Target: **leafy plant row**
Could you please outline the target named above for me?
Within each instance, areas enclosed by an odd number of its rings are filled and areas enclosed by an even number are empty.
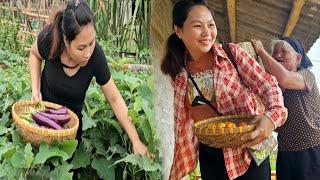
[[[81,179],[106,179],[110,180],[115,179],[161,179],[161,168],[158,150],[159,138],[156,133],[154,122],[153,101],[153,90],[152,75],[145,73],[135,73],[128,71],[120,71],[112,70],[112,75],[129,108],[129,113],[143,142],[148,145],[148,150],[156,156],[151,160],[145,157],[138,156],[133,154],[130,140],[116,119],[109,105],[106,101],[102,93],[98,84],[94,82],[90,85],[85,101],[85,105],[83,111],[83,133],[81,141],[69,140],[49,145],[42,143],[38,149],[22,139],[12,120],[11,113],[11,108],[13,103],[21,99],[30,99],[30,82],[25,59],[16,54],[7,52],[0,49],[0,61],[8,66],[7,68],[0,68],[0,179],[71,179],[74,175]]]

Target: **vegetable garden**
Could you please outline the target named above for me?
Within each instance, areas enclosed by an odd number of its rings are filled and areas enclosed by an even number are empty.
[[[27,67],[28,51],[31,44],[36,37],[25,33],[21,39],[21,17],[13,11],[0,16],[0,179],[71,179],[77,173],[79,179],[161,179],[161,168],[158,149],[159,145],[159,140],[154,124],[153,99],[154,85],[150,71],[141,69],[134,71],[127,68],[123,68],[126,63],[144,63],[143,67],[147,67],[150,62],[148,47],[148,34],[146,34],[149,20],[150,8],[150,1],[127,1],[89,1],[94,12],[97,24],[97,39],[105,50],[109,63],[112,67],[111,71],[116,84],[128,106],[129,113],[143,142],[148,146],[149,151],[155,155],[150,161],[147,157],[143,157],[133,154],[130,140],[116,119],[97,83],[93,81],[88,90],[83,111],[83,133],[81,141],[71,140],[56,142],[50,145],[43,143],[37,148],[22,139],[12,120],[11,107],[17,101],[23,99],[29,100],[31,95],[30,80]],[[133,57],[122,56],[124,52],[135,52]],[[35,20],[32,25],[39,26],[39,22]],[[130,11],[133,16],[124,16]],[[125,22],[122,18],[128,18]]]

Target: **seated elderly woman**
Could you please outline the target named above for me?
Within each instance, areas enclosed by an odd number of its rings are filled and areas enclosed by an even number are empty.
[[[277,179],[280,180],[284,179],[288,180],[292,179],[307,180],[320,179],[320,97],[314,74],[310,70],[312,63],[305,53],[300,41],[286,37],[281,40],[276,40],[273,46],[271,57],[267,52],[260,41],[256,40],[251,40],[257,53],[261,58],[266,68],[271,75],[275,76],[283,90],[284,102],[285,106],[288,110],[288,117],[286,123],[278,129],[278,154],[276,167]]]

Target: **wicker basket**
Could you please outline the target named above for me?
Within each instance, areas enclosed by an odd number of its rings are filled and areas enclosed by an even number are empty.
[[[245,122],[254,118],[254,116],[252,115],[230,115],[228,116],[221,116],[200,121],[194,124],[194,130],[195,134],[200,142],[214,148],[231,148],[240,147],[246,141],[241,140],[240,137],[244,134],[249,132],[253,130],[255,127],[254,125],[249,125],[240,127],[232,128],[210,128],[210,125],[214,123],[215,124],[219,123],[232,122],[237,124],[242,121]]]
[[[68,114],[72,117],[69,122],[63,126],[63,130],[48,129],[35,126],[20,117],[20,116],[25,114],[29,109],[30,106],[35,108],[37,103],[33,101],[17,101],[12,107],[12,113],[13,119],[21,135],[25,140],[29,142],[35,146],[39,146],[39,144],[43,141],[49,144],[56,140],[75,139],[79,125],[79,120],[76,114],[70,110],[68,110]],[[49,102],[43,101],[44,105],[48,107],[57,109],[61,107],[61,105]]]

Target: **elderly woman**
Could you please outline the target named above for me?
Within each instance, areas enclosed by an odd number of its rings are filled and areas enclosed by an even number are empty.
[[[284,179],[288,180],[292,179],[307,180],[320,179],[320,102],[320,97],[314,74],[310,70],[312,64],[303,49],[300,41],[286,37],[281,40],[276,40],[273,47],[271,56],[266,52],[260,40],[251,40],[257,53],[261,58],[265,66],[271,75],[275,76],[283,90],[284,102],[288,110],[288,117],[286,123],[278,129],[278,142],[279,140],[277,163],[277,179],[281,180]]]

